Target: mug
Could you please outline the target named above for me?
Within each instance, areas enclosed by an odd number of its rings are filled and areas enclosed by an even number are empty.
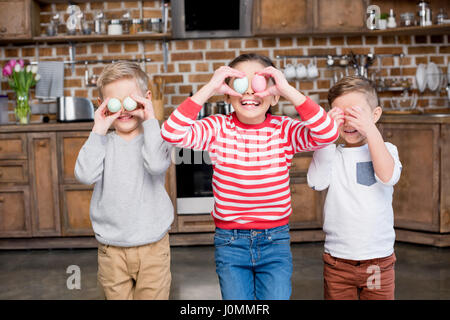
[[[313,78],[317,78],[319,74],[316,65],[312,63],[310,63],[309,65],[308,63],[307,73],[307,77],[311,79]]]
[[[296,76],[296,71],[295,67],[291,64],[287,64],[284,70],[284,75],[286,79],[290,80],[295,78]]]
[[[300,80],[303,79],[307,77],[307,70],[305,66],[301,63],[296,67],[296,78]]]

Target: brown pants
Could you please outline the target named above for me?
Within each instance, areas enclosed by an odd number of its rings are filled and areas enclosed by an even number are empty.
[[[170,253],[169,236],[167,233],[162,239],[156,242],[141,246],[133,247],[121,247],[99,244],[98,253],[98,280],[100,285],[103,289],[106,299],[131,300],[129,299],[163,300],[169,298],[171,280],[170,265]]]
[[[388,257],[359,261],[336,258],[327,253],[323,253],[324,267],[324,299],[329,300],[394,300],[395,282],[395,264],[396,258],[394,253]]]

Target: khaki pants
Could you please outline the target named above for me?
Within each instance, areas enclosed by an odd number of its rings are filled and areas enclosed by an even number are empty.
[[[395,253],[389,256],[381,258],[359,261],[342,259],[334,257],[327,253],[323,253],[324,267],[324,299],[329,300],[394,300],[395,284],[395,264],[396,258]]]
[[[156,242],[141,246],[133,247],[121,247],[99,244],[98,253],[98,280],[100,285],[103,289],[106,299],[131,300],[129,299],[163,300],[169,298],[171,280],[170,265],[170,255],[169,234],[167,233],[162,239]]]

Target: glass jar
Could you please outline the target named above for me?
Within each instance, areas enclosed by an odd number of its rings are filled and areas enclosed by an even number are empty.
[[[112,19],[114,20],[110,20],[108,27],[108,35],[122,35],[123,33],[123,28],[120,20],[118,19]]]
[[[151,21],[151,26],[152,32],[157,33],[162,33],[162,19],[160,18],[151,18],[150,23]]]
[[[401,21],[401,26],[405,27],[414,26],[415,24],[415,14],[411,12],[405,12],[407,13],[403,13],[400,15]]]
[[[95,15],[94,24],[94,32],[97,34],[106,34],[107,32],[107,24],[105,18],[105,16],[103,12],[99,12]]]
[[[130,29],[130,34],[135,34],[143,32],[144,30],[143,20],[141,19],[132,19],[132,23]]]

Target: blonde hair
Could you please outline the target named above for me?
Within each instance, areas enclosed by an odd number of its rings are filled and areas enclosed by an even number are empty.
[[[380,105],[375,85],[369,79],[359,76],[346,76],[340,80],[329,90],[328,95],[328,100],[330,107],[335,99],[347,93],[354,92],[359,92],[365,94],[369,106],[373,109]]]
[[[103,99],[103,94],[102,92],[105,86],[115,81],[122,79],[135,79],[137,83],[138,87],[144,95],[148,90],[148,84],[149,78],[147,74],[143,71],[137,63],[126,61],[119,61],[114,63],[113,63],[106,66],[101,73],[97,81],[97,87],[99,91],[100,98]]]

